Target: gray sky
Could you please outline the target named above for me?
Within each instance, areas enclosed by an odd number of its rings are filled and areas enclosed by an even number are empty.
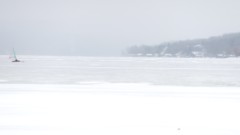
[[[113,55],[119,55],[122,50],[127,46],[144,44],[153,45],[168,41],[191,39],[198,38],[206,38],[210,36],[221,35],[225,33],[240,32],[240,0],[0,0],[0,47],[4,46],[5,50],[14,46],[22,53],[41,52],[48,54],[65,54],[94,55],[100,55],[104,56]]]

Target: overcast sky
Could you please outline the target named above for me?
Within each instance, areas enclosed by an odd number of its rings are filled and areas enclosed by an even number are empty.
[[[119,55],[126,46],[143,44],[154,45],[168,41],[183,40],[187,39],[204,38],[235,32],[240,32],[240,0],[0,0],[0,47],[5,45],[5,49],[12,48],[13,46],[22,52],[26,53],[37,52],[46,52],[46,54],[57,53],[62,53],[67,54],[76,53],[80,55],[100,55],[104,56],[113,55]]]

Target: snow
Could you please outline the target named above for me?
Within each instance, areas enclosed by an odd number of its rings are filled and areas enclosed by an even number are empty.
[[[142,58],[109,58],[79,57],[21,56],[25,63],[12,63],[5,59],[5,56],[0,56],[0,135],[77,135],[81,134],[88,135],[131,135],[135,134],[142,135],[204,135],[238,135],[240,131],[239,127],[240,123],[240,110],[239,106],[240,102],[239,79],[239,65],[240,63],[238,59],[164,59]],[[186,80],[176,80],[181,77]],[[166,81],[161,84],[162,80]],[[54,61],[57,57],[58,61]]]
[[[24,135],[45,135],[56,134],[60,135],[73,134],[102,134],[106,135],[115,134],[138,134],[142,135],[151,134],[155,135],[160,134],[165,134],[169,135],[176,134],[182,134],[186,135],[197,134],[204,134],[208,135],[217,134],[225,134],[229,133],[236,134],[240,133],[239,127],[240,121],[240,111],[239,107],[240,99],[240,93],[237,87],[184,87],[162,86],[155,86],[148,84],[104,83],[88,83],[85,85],[51,85],[47,84],[43,85],[35,84],[6,84],[0,85],[1,92],[0,99],[0,134],[4,134],[13,135],[17,134]],[[177,130],[179,127],[181,130]]]
[[[15,84],[17,83],[30,84],[28,83],[37,84],[77,84],[80,82],[108,82],[119,83],[117,82],[126,83],[149,83],[159,85],[194,86],[240,86],[239,76],[240,74],[240,62],[238,58],[219,59],[201,58],[203,59],[185,58],[139,58],[117,57],[81,57],[49,56],[18,56],[20,60],[25,61],[20,63],[13,63],[6,57],[2,56],[0,59],[0,72],[1,70],[0,80],[3,80],[7,83]]]

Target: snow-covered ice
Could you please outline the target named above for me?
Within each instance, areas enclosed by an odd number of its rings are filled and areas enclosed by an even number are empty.
[[[191,59],[137,58],[109,58],[77,57],[21,56],[24,62],[20,63],[11,63],[6,56],[0,56],[0,135],[77,135],[81,134],[88,135],[158,135],[162,134],[167,135],[236,135],[240,134],[240,110],[239,106],[240,102],[239,80],[240,74],[240,60],[235,58],[227,59]]]
[[[0,83],[9,83],[14,84],[18,83],[49,84],[78,84],[84,82],[101,82],[144,83],[150,83],[160,85],[194,86],[240,86],[240,82],[239,78],[240,74],[240,62],[238,58],[220,59],[213,59],[207,58],[203,59],[191,58],[142,58],[108,57],[81,57],[47,56],[19,56],[19,59],[25,61],[20,63],[13,63],[5,56],[0,56],[0,73],[1,71],[0,79]]]

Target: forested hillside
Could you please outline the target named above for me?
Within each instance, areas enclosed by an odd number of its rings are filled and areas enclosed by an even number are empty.
[[[213,37],[206,39],[187,40],[183,41],[170,42],[166,43],[162,43],[158,45],[150,46],[152,45],[137,45],[129,47],[124,53],[124,55],[131,56],[137,56],[168,57],[236,57],[240,56],[240,33],[235,33],[233,34],[227,34],[220,36]]]

